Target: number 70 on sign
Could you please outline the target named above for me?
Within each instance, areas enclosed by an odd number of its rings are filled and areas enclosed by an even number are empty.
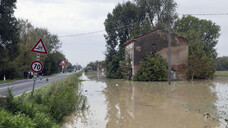
[[[31,68],[34,73],[38,73],[42,71],[43,69],[43,64],[39,61],[33,61],[31,65]]]

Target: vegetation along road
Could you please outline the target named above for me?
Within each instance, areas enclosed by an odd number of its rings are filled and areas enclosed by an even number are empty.
[[[4,95],[7,92],[8,88],[12,88],[12,91],[13,95],[17,96],[18,95],[23,94],[21,93],[32,91],[33,83],[33,79],[26,79],[24,80],[20,80],[9,83],[4,84],[0,84],[0,96]],[[36,81],[35,88],[38,88],[43,86],[56,80],[62,79],[74,73],[65,73],[63,74],[59,74],[48,77],[44,77],[42,81],[41,82],[38,78]],[[48,78],[48,81],[46,81],[46,78]]]

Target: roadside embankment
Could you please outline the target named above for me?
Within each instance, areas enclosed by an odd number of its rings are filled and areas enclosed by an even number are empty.
[[[26,93],[20,96],[16,97],[13,96],[10,89],[8,91],[8,95],[6,99],[6,103],[0,107],[0,127],[10,127],[19,128],[24,127],[45,128],[49,128],[58,127],[62,120],[64,116],[68,115],[72,112],[76,110],[81,110],[85,109],[86,99],[87,98],[80,93],[80,81],[81,83],[80,77],[82,74],[81,72],[72,75],[64,79],[53,82],[50,84],[35,90],[33,98],[31,98],[31,93]]]

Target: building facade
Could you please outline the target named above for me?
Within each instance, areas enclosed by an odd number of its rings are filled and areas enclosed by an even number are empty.
[[[126,58],[130,57],[132,69],[132,76],[136,75],[137,72],[141,66],[143,62],[144,58],[145,55],[150,54],[157,53],[161,55],[162,57],[168,61],[168,32],[164,30],[160,29],[157,29],[150,32],[135,38],[129,41],[124,44],[125,46]],[[171,64],[172,72],[175,72],[177,79],[182,80],[186,79],[185,78],[185,68],[188,62],[188,41],[185,37],[180,37],[174,34],[171,34]]]

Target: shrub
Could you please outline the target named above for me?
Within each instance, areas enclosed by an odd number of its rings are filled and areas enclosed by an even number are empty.
[[[146,55],[142,64],[142,66],[138,71],[135,77],[134,76],[134,80],[139,81],[163,81],[167,80],[168,73],[167,69],[168,65],[165,59],[161,58],[163,57],[156,53],[152,55]]]
[[[36,101],[35,97],[32,101],[30,98],[30,94],[24,94],[17,98],[14,98],[11,92],[11,89],[9,89],[8,93],[9,93],[7,97],[7,102],[4,108],[9,111],[13,114],[17,115],[17,113],[19,113],[23,115],[25,115],[32,120],[35,125],[34,128],[44,128],[55,127],[59,126],[55,123],[55,121],[49,113],[50,113],[50,109],[46,106],[42,104],[38,104],[34,101]],[[9,123],[11,123],[10,121]]]
[[[14,115],[10,113],[5,110],[1,109],[0,112],[0,127],[3,128],[31,128],[35,127],[36,124],[35,124],[33,120],[26,116],[26,115],[19,113],[15,115]]]

